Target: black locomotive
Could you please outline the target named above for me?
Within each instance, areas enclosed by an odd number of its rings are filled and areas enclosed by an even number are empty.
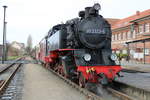
[[[43,62],[47,65],[46,66],[51,68],[64,76],[65,76],[72,80],[79,80],[79,84],[83,87],[88,82],[107,84],[112,81],[119,72],[121,69],[121,67],[115,64],[116,57],[113,53],[112,55],[111,44],[111,27],[109,23],[100,15],[99,16],[100,5],[95,3],[93,7],[86,7],[84,11],[80,11],[79,14],[79,18],[76,18],[68,21],[64,24],[59,24],[53,27],[48,33],[44,40],[46,42],[43,44],[42,41],[40,45],[44,45],[39,47],[45,47],[44,50],[41,49],[39,56],[44,56]],[[43,50],[44,51],[46,55],[42,55]]]

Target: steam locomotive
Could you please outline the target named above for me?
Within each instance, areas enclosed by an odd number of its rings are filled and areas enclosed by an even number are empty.
[[[97,3],[93,5],[95,6],[90,7],[86,7],[84,11],[80,11],[79,14],[79,18],[76,18],[69,20],[64,24],[59,24],[52,27],[49,31],[47,35],[43,38],[39,44],[39,50],[37,55],[37,59],[38,59],[44,64],[46,68],[51,69],[52,69],[60,74],[65,77],[69,79],[78,83],[81,87],[85,87],[85,84],[89,82],[94,83],[99,83],[103,85],[106,85],[112,82],[119,73],[121,69],[121,66],[115,64],[115,60],[118,59],[116,55],[112,53],[111,46],[111,34],[112,36],[111,28],[110,24],[100,15],[99,16],[100,4]]]

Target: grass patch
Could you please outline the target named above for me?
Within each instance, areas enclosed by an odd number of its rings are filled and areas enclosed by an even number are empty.
[[[14,60],[20,57],[21,56],[8,56],[7,60]]]

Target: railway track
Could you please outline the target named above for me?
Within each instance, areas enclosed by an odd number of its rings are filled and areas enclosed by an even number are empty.
[[[0,85],[1,83],[0,88],[0,95],[2,95],[5,91],[5,90],[12,79],[16,73],[19,68],[22,64],[18,64],[16,68],[14,70],[9,76],[6,80],[1,80],[1,81]]]
[[[128,86],[127,84],[119,83],[120,82],[115,82],[116,87],[118,87],[117,89],[112,87],[108,87],[104,89],[108,91],[106,92],[108,92],[106,96],[110,96],[110,98],[105,97],[103,96],[99,96],[95,94],[94,93],[87,90],[88,89],[81,88],[75,83],[71,81],[68,79],[67,79],[54,71],[50,69],[49,69],[52,73],[56,75],[63,80],[73,88],[74,88],[84,95],[89,99],[87,100],[149,100],[150,96],[150,92],[136,88],[132,86]],[[3,94],[4,94],[6,95],[2,97],[7,99],[2,99],[4,100],[8,100],[8,98],[11,98],[12,92],[14,88],[13,86],[9,86],[9,84],[15,74],[19,68],[19,67],[23,65],[21,64],[13,64],[13,66],[17,66],[11,75],[5,80],[0,80],[0,99]],[[133,93],[126,91],[123,90],[129,90],[133,92]],[[4,70],[3,74],[5,72]],[[136,90],[136,94],[135,92]]]
[[[139,100],[131,96],[129,96],[129,95],[117,90],[110,87],[105,88],[106,91],[107,89],[107,95],[105,95],[110,97],[105,97],[96,95],[95,93],[91,92],[84,88],[79,87],[77,84],[66,78],[54,71],[50,69],[49,70],[49,71],[56,75],[63,80],[73,88],[77,89],[79,92],[86,96],[87,96],[88,100]]]
[[[122,100],[137,100],[139,99],[134,99],[136,98],[130,96],[126,94],[121,92],[109,87],[109,88],[106,89],[113,94],[118,97]]]
[[[13,81],[13,77],[14,77],[18,70],[23,64],[22,63],[18,64],[15,64],[15,61],[14,63],[6,67],[4,68],[6,69],[1,70],[0,77],[1,75],[0,86],[0,100],[12,100],[12,96],[13,98],[15,91],[16,93],[15,89],[15,87],[14,83],[16,83],[11,81]],[[21,58],[17,60],[16,61],[23,59],[25,58]]]
[[[68,84],[79,91],[81,93],[88,97],[90,100],[103,100],[103,99],[91,92],[90,92],[87,90],[83,88],[81,88],[76,84],[70,80],[62,76],[54,71],[50,69],[48,70],[50,71],[54,74],[56,75],[63,80]]]
[[[23,57],[19,58],[18,59],[14,61],[15,62],[11,64],[6,66],[7,67],[3,67],[3,69],[0,69],[0,75],[6,71],[14,65],[15,65],[15,63],[23,59],[26,59]]]

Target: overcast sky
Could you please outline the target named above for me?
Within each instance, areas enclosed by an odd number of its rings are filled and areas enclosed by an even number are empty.
[[[150,0],[0,0],[0,43],[2,43],[3,23],[3,5],[7,5],[8,6],[7,11],[6,10],[7,16],[6,21],[8,22],[7,25],[7,41],[11,42],[15,40],[16,41],[26,43],[27,38],[30,33],[32,37],[34,45],[36,45],[44,36],[52,26],[58,24],[62,22],[66,22],[66,20],[77,17],[78,15],[78,11],[82,10],[87,6],[92,6],[95,2],[99,2],[101,4],[102,10],[99,12],[106,18],[124,18],[133,14],[137,11],[137,10],[142,11],[149,9],[150,9]]]

